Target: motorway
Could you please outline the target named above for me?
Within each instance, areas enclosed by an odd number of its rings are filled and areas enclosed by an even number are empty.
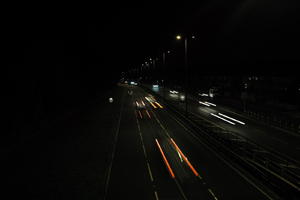
[[[224,200],[245,199],[273,199],[269,191],[217,152],[197,138],[191,130],[178,118],[166,109],[164,105],[142,89],[136,86],[120,85],[113,91],[82,109],[65,118],[60,119],[50,126],[40,130],[40,133],[17,145],[8,152],[2,154],[2,167],[1,174],[4,184],[2,195],[15,199],[24,198],[33,199],[108,199],[199,199]],[[146,106],[141,109],[137,108],[136,101]],[[107,100],[110,95],[114,99],[111,103]],[[129,89],[133,91],[131,95],[127,93]]]
[[[300,142],[300,136],[298,135],[289,133],[285,130],[270,126],[263,123],[257,120],[251,119],[244,115],[238,113],[230,109],[230,108],[219,105],[210,105],[200,104],[206,102],[213,103],[208,97],[190,97],[188,105],[188,111],[215,124],[217,126],[223,129],[231,131],[248,139],[265,148],[270,149],[287,157],[291,159],[300,162],[300,150],[299,146]],[[180,101],[180,96],[184,96],[184,93],[180,92],[177,94],[171,94],[168,89],[164,94],[163,89],[156,88],[154,89],[148,86],[151,89],[161,95],[165,96],[166,99],[176,103],[176,104],[184,109],[184,103]],[[236,119],[246,124],[241,124],[225,117],[220,115],[224,114],[229,117]],[[229,123],[219,118],[217,117],[221,117],[226,120],[230,121]],[[230,123],[233,122],[234,124]]]
[[[128,95],[124,102],[121,121],[119,130],[115,145],[109,178],[106,183],[107,189],[105,199],[116,199],[120,196],[126,199],[204,199],[270,199],[268,193],[262,188],[244,175],[240,171],[203,143],[195,138],[184,124],[172,114],[159,102],[152,96],[140,88],[133,86],[123,86],[133,91],[133,95]],[[139,104],[145,104],[145,109],[137,109],[136,101]]]

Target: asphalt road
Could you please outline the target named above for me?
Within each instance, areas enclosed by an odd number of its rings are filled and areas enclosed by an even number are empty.
[[[197,101],[194,98],[190,99],[188,108],[189,112],[191,112],[214,123],[215,125],[227,130],[232,131],[240,135],[253,141],[263,147],[270,149],[286,156],[297,161],[300,161],[300,150],[299,146],[300,140],[300,136],[298,135],[289,133],[284,130],[273,127],[260,122],[260,121],[251,119],[246,116],[239,114],[228,108],[218,105],[209,107],[198,102],[200,100],[203,102],[207,101],[207,99],[199,97]],[[215,117],[210,114],[212,113],[219,116],[219,112],[220,113],[245,123],[245,125],[240,124],[231,120],[228,120],[235,123],[234,125]],[[179,102],[180,97],[184,93],[175,94],[171,94],[168,90],[165,94],[166,98],[174,102]],[[163,89],[154,89],[154,91],[163,96]],[[184,107],[184,103],[178,103],[178,106]],[[225,119],[229,119],[222,117]]]
[[[37,135],[2,155],[2,178],[4,185],[2,194],[10,199],[24,198],[29,199],[213,199],[268,199],[267,194],[263,187],[249,179],[239,170],[225,160],[208,146],[196,139],[184,124],[152,97],[140,88],[123,85],[119,85],[111,94],[114,99],[113,103],[109,103],[108,98],[102,98],[68,117],[59,120],[50,127],[43,130]],[[140,103],[144,102],[145,108],[137,109],[136,100]],[[132,96],[127,93],[128,89],[133,91]]]
[[[244,176],[237,173],[235,168],[229,163],[221,159],[205,145],[195,139],[178,119],[165,109],[163,105],[159,102],[162,108],[157,105],[155,99],[138,87],[134,87],[132,96],[128,95],[132,100],[126,103],[128,106],[121,119],[125,118],[124,124],[120,126],[119,138],[116,147],[116,154],[111,173],[111,178],[108,184],[108,199],[113,199],[117,194],[126,197],[134,199],[138,197],[141,199],[149,199],[153,198],[160,199],[268,199],[265,195],[263,189],[258,186]],[[136,100],[140,104],[145,103],[146,107],[140,110],[136,108]],[[121,188],[117,187],[120,183],[121,179]],[[148,100],[144,97],[149,97]]]

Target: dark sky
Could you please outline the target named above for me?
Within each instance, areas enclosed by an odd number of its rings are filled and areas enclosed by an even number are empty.
[[[174,40],[175,33],[195,33],[199,39],[193,44],[195,49],[191,54],[195,61],[195,68],[209,73],[219,71],[220,73],[237,71],[236,68],[243,69],[238,72],[244,72],[244,67],[251,73],[256,73],[264,70],[269,72],[269,65],[279,73],[284,72],[288,69],[292,70],[291,64],[299,64],[299,19],[298,5],[296,1],[270,0],[261,1],[257,0],[207,0],[191,6],[179,5],[175,7],[156,5],[145,5],[136,7],[111,5],[98,5],[50,4],[46,5],[38,4],[9,6],[3,27],[5,33],[4,42],[5,56],[11,64],[17,64],[31,68],[38,78],[44,72],[61,77],[68,76],[83,79],[97,79],[97,75],[103,79],[119,77],[119,73],[133,67],[140,66],[147,56],[157,56],[164,49],[178,50]],[[60,71],[65,73],[59,75]]]

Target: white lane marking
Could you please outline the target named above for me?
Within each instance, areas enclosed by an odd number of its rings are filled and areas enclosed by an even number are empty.
[[[235,125],[235,123],[234,123],[219,116],[213,113],[210,113],[211,115],[220,119],[227,122],[228,123],[229,123],[233,125]]]
[[[150,177],[151,181],[153,182],[154,179],[153,178],[150,166],[148,162],[147,161],[147,165]]]
[[[158,196],[157,191],[154,191],[155,196],[156,200],[159,200]]]
[[[147,157],[146,151],[144,145],[142,145],[144,154],[147,159]]]
[[[260,188],[253,182],[245,176],[237,169],[234,167],[229,163],[225,160],[212,149],[204,143],[198,138],[187,128],[179,121],[174,117],[170,114],[171,117],[179,124],[188,132],[199,142],[209,150],[215,154],[215,156],[216,156],[226,164],[233,170],[238,174],[251,185],[265,196],[269,199],[272,200],[274,199],[271,197],[265,192]]]
[[[175,182],[184,200],[188,200],[186,196],[183,191],[183,190],[177,180],[178,179],[174,179]]]
[[[235,119],[224,114],[220,113],[217,113],[220,115],[226,118],[241,124],[244,125],[245,125],[245,123]]]
[[[118,136],[120,129],[120,124],[123,110],[124,104],[124,96],[125,92],[124,91],[122,98],[122,104],[120,110],[119,118],[117,126],[117,128],[114,141],[112,154],[111,159],[111,161],[109,165],[108,170],[107,176],[105,184],[104,199],[105,200],[107,198],[107,194],[109,185],[110,177],[112,169],[114,159],[116,148],[118,137]]]
[[[208,190],[215,200],[218,200],[214,193],[213,193],[211,189],[208,189]]]

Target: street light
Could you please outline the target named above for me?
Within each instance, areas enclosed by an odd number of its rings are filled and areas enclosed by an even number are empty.
[[[186,35],[184,38],[185,54],[185,111],[187,116],[188,114],[188,107],[187,103],[188,95],[187,97],[188,93],[187,91],[188,87],[188,53],[187,55],[188,51],[188,38]],[[182,36],[181,35],[177,35],[176,38],[177,40],[181,40],[182,38]]]

